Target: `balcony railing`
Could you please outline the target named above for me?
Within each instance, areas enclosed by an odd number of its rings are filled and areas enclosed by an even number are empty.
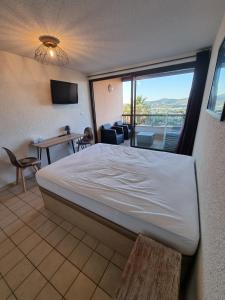
[[[185,119],[185,114],[136,114],[135,117],[135,125],[143,126],[158,127],[182,127]],[[132,115],[130,114],[122,114],[122,119],[124,123],[131,124],[132,122]]]

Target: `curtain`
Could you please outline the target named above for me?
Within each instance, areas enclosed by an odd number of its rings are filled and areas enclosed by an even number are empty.
[[[192,86],[188,102],[185,121],[180,137],[177,148],[176,153],[180,154],[191,155],[193,149],[198,122],[201,109],[207,74],[209,66],[211,50],[205,50],[197,53],[196,62],[193,80]]]

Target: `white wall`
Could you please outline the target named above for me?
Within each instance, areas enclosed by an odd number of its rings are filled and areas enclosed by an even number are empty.
[[[196,160],[197,175],[199,192],[201,231],[201,242],[196,264],[194,276],[192,279],[192,292],[196,293],[188,298],[192,299],[203,299],[208,300],[225,299],[225,122],[220,122],[209,115],[206,110],[217,57],[218,50],[225,35],[225,16],[213,47],[212,56],[207,81],[202,108],[194,150],[194,156]]]
[[[94,91],[96,118],[97,128],[99,129],[100,126],[105,123],[109,123],[114,124],[114,122],[122,119],[123,105],[123,84],[120,77],[114,79],[97,81],[93,83]],[[108,87],[109,83],[113,87],[113,91],[109,92]],[[99,137],[100,139],[100,133],[98,130]]]
[[[47,65],[43,65],[31,59],[0,51],[0,147],[4,146],[9,148],[15,152],[20,157],[28,155],[36,155],[36,149],[30,146],[32,139],[39,137],[46,138],[59,135],[65,125],[70,125],[73,132],[83,132],[85,126],[91,126],[91,117],[90,112],[88,82],[86,76],[81,73],[70,69]],[[51,101],[50,86],[50,79],[54,79],[59,80],[78,83],[79,104],[67,105],[53,105]],[[15,170],[10,164],[5,152],[1,148],[0,153],[0,187],[9,183],[15,181]],[[71,148],[66,144],[62,146],[57,146],[51,149],[52,159],[53,161],[71,152]],[[46,156],[44,152],[43,164],[46,164]]]

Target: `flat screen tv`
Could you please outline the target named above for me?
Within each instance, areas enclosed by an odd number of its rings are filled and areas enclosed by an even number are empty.
[[[52,103],[55,104],[77,104],[78,102],[78,84],[54,80],[50,80],[51,87]]]

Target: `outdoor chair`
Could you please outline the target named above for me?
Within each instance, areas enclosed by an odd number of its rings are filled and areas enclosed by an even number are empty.
[[[112,125],[108,123],[101,126],[101,141],[102,143],[113,144],[120,144],[124,142],[124,131],[122,127],[116,126],[110,126]]]

